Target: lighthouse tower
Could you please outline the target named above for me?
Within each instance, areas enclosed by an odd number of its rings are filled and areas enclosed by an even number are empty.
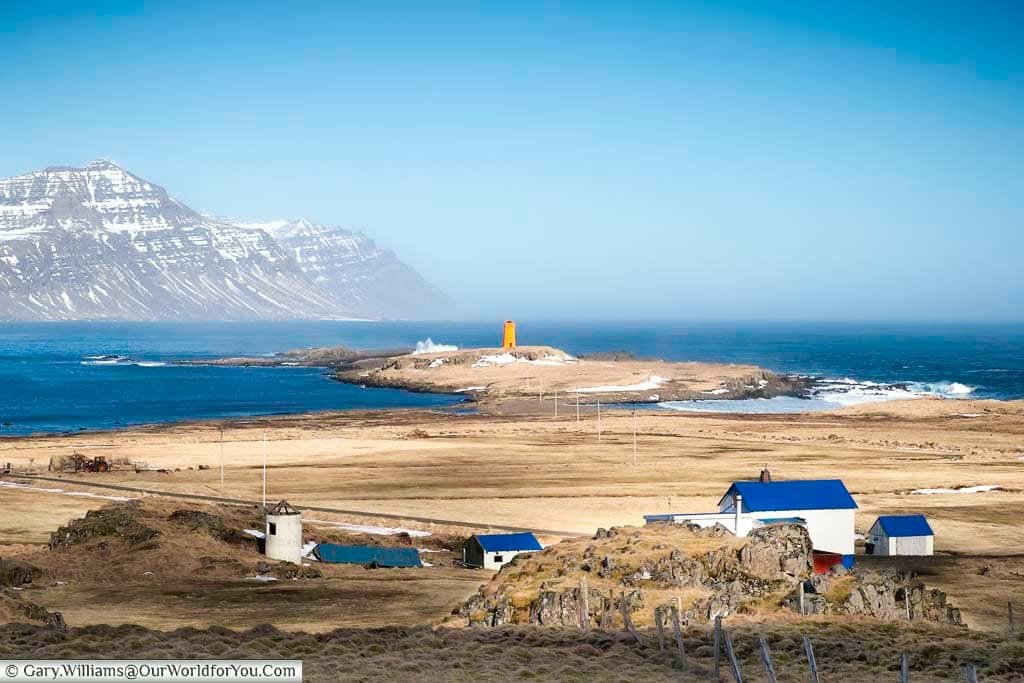
[[[514,321],[510,320],[506,320],[504,326],[502,348],[508,350],[514,350],[516,347],[516,325]]]

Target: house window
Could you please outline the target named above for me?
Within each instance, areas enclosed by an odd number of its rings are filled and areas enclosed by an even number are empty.
[[[276,523],[272,522],[268,524],[269,528],[269,534],[272,535],[276,535]]]
[[[504,561],[503,560],[503,555],[497,554],[493,557],[494,561],[499,563]]]

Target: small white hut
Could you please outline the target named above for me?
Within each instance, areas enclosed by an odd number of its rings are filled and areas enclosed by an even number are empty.
[[[265,547],[265,553],[268,558],[297,564],[301,564],[302,549],[302,517],[301,512],[293,507],[286,501],[282,500],[266,512]]]
[[[897,515],[879,516],[868,532],[866,540],[868,554],[883,556],[901,555],[908,556],[919,556],[934,555],[934,533],[924,515]]]

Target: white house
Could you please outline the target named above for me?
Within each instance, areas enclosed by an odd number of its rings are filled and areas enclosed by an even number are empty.
[[[867,549],[869,554],[882,556],[897,555],[911,555],[915,556],[934,555],[934,533],[924,515],[916,515],[899,515],[879,516],[870,529],[867,535]]]
[[[662,521],[693,524],[709,527],[719,524],[738,536],[745,536],[754,529],[765,524],[784,522],[804,524],[808,530],[816,557],[816,568],[822,570],[840,561],[847,567],[852,566],[854,555],[854,517],[857,505],[841,480],[794,480],[790,481],[752,481],[734,482],[720,499],[718,513],[676,513],[644,516],[648,523]]]
[[[500,568],[514,557],[520,554],[538,551],[543,549],[540,543],[531,532],[518,533],[477,535],[470,537],[463,547],[463,563],[467,566],[496,570]]]

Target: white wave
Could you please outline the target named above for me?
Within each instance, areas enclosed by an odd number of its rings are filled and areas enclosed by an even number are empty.
[[[944,381],[933,383],[914,383],[909,386],[915,391],[932,395],[947,396],[958,396],[970,394],[974,392],[976,388],[957,382],[949,382]]]
[[[426,340],[417,341],[413,355],[417,355],[429,353],[446,352],[451,352],[458,351],[458,346],[454,345],[442,344],[435,343],[429,336]]]
[[[164,362],[156,361],[134,360],[125,356],[106,355],[102,356],[84,356],[85,360],[80,361],[80,365],[93,366],[127,366],[150,367],[162,367],[168,364]]]

